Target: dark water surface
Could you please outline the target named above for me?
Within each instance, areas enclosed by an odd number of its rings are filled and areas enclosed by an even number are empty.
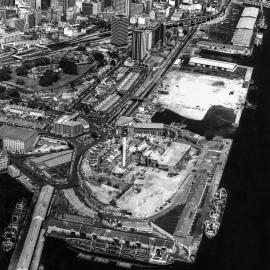
[[[258,86],[256,97],[258,106],[255,111],[249,110],[244,111],[239,128],[236,133],[233,145],[221,184],[228,190],[228,200],[221,228],[217,236],[211,240],[203,239],[195,264],[191,265],[180,263],[176,263],[167,269],[218,270],[261,270],[270,269],[270,197],[270,28],[264,35],[263,45],[255,51],[252,57],[246,60],[239,60],[244,64],[254,67],[253,79]],[[92,263],[76,259],[75,253],[66,248],[64,243],[47,238],[42,260],[46,270],[100,270],[119,269],[110,264],[106,265]],[[0,231],[8,221],[14,204],[23,194],[22,188],[12,180],[4,175],[0,175]],[[0,270],[5,270],[9,256],[0,255]],[[270,24],[270,11],[266,10],[269,26]],[[165,267],[154,269],[166,269]]]

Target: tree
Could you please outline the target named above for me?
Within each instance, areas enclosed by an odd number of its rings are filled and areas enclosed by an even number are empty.
[[[18,85],[24,85],[25,83],[23,79],[17,79],[16,82]]]
[[[68,74],[72,74],[77,75],[78,73],[78,68],[76,64],[76,63],[71,60],[64,57],[65,58],[62,58],[59,64],[59,68],[60,67],[62,68],[64,73]]]
[[[27,106],[31,108],[35,108],[34,109],[38,107],[38,102],[37,98],[33,98],[35,99],[29,99],[27,103]]]
[[[0,70],[0,82],[3,81],[7,81],[11,79],[11,77],[7,69],[3,68],[1,69]]]
[[[6,87],[5,86],[1,86],[0,84],[0,95],[4,95],[6,92]]]
[[[10,97],[17,99],[20,99],[20,94],[18,88],[14,88],[10,89],[8,93]]]
[[[78,51],[82,51],[85,52],[86,51],[86,47],[82,45],[79,45],[77,48]]]
[[[28,70],[23,64],[22,66],[17,68],[16,70],[16,74],[19,76],[24,76],[24,77],[28,75]]]
[[[101,62],[105,61],[104,60],[104,56],[101,52],[97,51],[95,51],[94,50],[93,55],[96,61]]]
[[[44,86],[44,87],[49,86],[53,84],[53,82],[55,82],[59,80],[59,75],[51,70],[47,70],[40,79],[39,84],[39,85]]]
[[[112,66],[116,66],[116,62],[113,58],[113,61],[112,59],[110,65]]]

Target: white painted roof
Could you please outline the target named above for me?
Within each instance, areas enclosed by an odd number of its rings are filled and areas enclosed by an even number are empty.
[[[236,27],[236,29],[249,29],[253,30],[255,25],[256,19],[257,18],[249,17],[241,17]]]
[[[192,64],[192,63],[197,64],[212,66],[216,67],[225,68],[233,71],[236,68],[237,64],[228,62],[221,61],[215,60],[199,57],[191,57],[189,63]]]
[[[234,35],[232,39],[232,44],[238,46],[249,47],[252,39],[253,34],[253,30],[247,29],[237,29],[234,34]]]
[[[257,18],[257,17],[259,13],[259,8],[253,7],[245,7],[245,8],[242,13],[241,17],[250,17]]]

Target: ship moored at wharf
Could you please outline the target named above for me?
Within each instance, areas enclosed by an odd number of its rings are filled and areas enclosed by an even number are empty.
[[[205,224],[204,230],[205,234],[208,239],[210,239],[217,235],[218,232],[221,224],[222,219],[226,204],[227,200],[227,192],[224,188],[220,188],[217,192],[214,197],[210,206],[209,218],[205,221],[204,226]]]
[[[53,237],[63,239],[71,249],[78,253],[90,254],[94,256],[100,256],[105,257],[114,261],[125,261],[133,264],[146,265],[169,265],[174,263],[173,253],[175,252],[175,246],[173,241],[169,239],[152,236],[150,237],[144,234],[135,234],[97,227],[92,225],[83,225],[79,234],[76,228],[78,224],[66,221],[65,223],[58,219],[50,219],[48,223],[48,228],[47,235]]]
[[[19,231],[25,216],[27,208],[26,209],[27,204],[26,200],[27,199],[23,198],[18,202],[17,201],[14,211],[13,211],[10,224],[5,228],[2,237],[2,247],[3,251],[7,252],[11,250],[12,250],[15,245]]]

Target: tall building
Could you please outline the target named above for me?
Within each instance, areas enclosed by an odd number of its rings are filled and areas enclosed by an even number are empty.
[[[115,11],[117,15],[124,15],[128,17],[130,16],[130,0],[116,0],[115,3]]]
[[[147,43],[146,32],[144,27],[139,27],[135,29],[133,29],[132,36],[132,58],[133,60],[142,61],[146,55],[147,51]]]
[[[104,8],[106,8],[112,6],[112,0],[104,0],[103,2]]]
[[[145,10],[147,13],[150,12],[151,8],[152,10],[153,4],[153,0],[145,0],[144,4],[145,2]]]
[[[32,14],[26,14],[25,17],[25,30],[34,28],[35,26],[36,21],[35,14],[31,13]]]
[[[111,44],[118,46],[122,46],[127,45],[128,41],[128,33],[129,19],[126,17],[122,15],[117,15],[119,16],[115,16],[112,20],[111,27],[111,34],[112,32],[111,40]]]
[[[37,9],[35,10],[41,9],[41,0],[30,0],[30,8],[33,9]]]
[[[17,31],[23,32],[24,30],[25,20],[23,19],[16,19],[14,20],[16,32]]]

